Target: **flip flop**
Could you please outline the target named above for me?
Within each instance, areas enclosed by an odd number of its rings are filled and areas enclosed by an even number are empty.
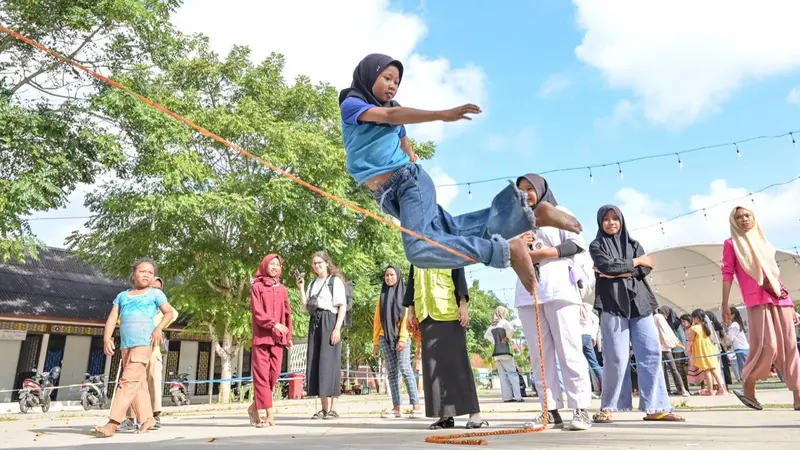
[[[599,424],[604,424],[613,423],[612,416],[611,414],[606,413],[602,411],[601,411],[593,415],[593,422]]]
[[[755,399],[746,396],[742,391],[734,390],[733,392],[740,401],[746,406],[754,410],[760,411],[764,409],[761,404]]]
[[[646,416],[642,419],[645,421],[655,421],[676,422],[685,422],[685,418],[684,418],[673,413],[662,412],[654,416]]]

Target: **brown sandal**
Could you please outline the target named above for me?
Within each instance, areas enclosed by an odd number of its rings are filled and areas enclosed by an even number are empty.
[[[601,411],[593,415],[593,422],[599,424],[604,424],[613,423],[612,416],[613,415],[609,412]]]
[[[90,432],[100,438],[108,438],[113,437],[116,433],[119,426],[120,425],[113,422],[109,422],[102,426],[96,427]]]
[[[644,421],[654,421],[675,422],[685,422],[685,418],[684,418],[673,413],[662,412],[657,414],[652,415],[648,415],[643,418]]]

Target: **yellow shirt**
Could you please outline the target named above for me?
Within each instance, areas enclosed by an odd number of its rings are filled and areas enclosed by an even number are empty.
[[[376,346],[380,344],[380,338],[384,333],[382,327],[380,313],[380,299],[378,299],[374,316],[373,327],[373,344]],[[405,308],[403,320],[400,322],[399,339],[404,342],[408,339],[409,335],[407,324],[408,309]]]

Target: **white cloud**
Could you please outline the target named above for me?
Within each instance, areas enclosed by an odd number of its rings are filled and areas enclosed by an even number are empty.
[[[577,22],[585,33],[582,43],[574,50],[579,59],[601,71],[612,87],[631,90],[643,100],[644,113],[650,122],[670,126],[684,126],[719,110],[722,104],[746,82],[787,74],[800,69],[800,47],[797,43],[796,19],[800,14],[800,3],[783,0],[766,0],[758,3],[709,0],[702,2],[687,0],[657,1],[623,0],[611,2],[588,0],[573,0],[577,9]]]
[[[447,184],[453,184],[457,182],[438,165],[434,165],[433,167],[426,169],[433,181],[436,188],[437,202],[443,209],[447,210],[454,199],[458,197],[460,190],[458,186],[451,186],[439,187],[440,185]]]
[[[446,58],[428,58],[414,51],[427,32],[427,26],[419,13],[400,12],[390,7],[389,0],[342,0],[334,2],[321,0],[298,0],[291,2],[258,2],[242,0],[228,0],[222,3],[211,0],[194,0],[185,2],[174,19],[175,25],[185,32],[200,32],[208,36],[214,49],[224,55],[234,44],[250,46],[254,59],[264,58],[274,51],[286,55],[285,77],[290,80],[299,74],[305,74],[315,81],[326,81],[340,89],[349,86],[355,66],[367,54],[375,52],[385,53],[404,62],[406,71],[397,99],[402,104],[424,109],[452,108],[469,102],[482,106],[486,99],[486,75],[480,67],[472,65],[454,68]],[[440,122],[416,126],[410,131],[416,139],[440,141],[463,130],[466,123],[446,124]]]
[[[786,102],[790,104],[800,104],[800,89],[796,88],[792,88],[786,98]]]
[[[800,219],[800,180],[752,196],[752,202],[748,194],[752,192],[747,188],[730,186],[725,179],[717,179],[710,183],[708,192],[692,195],[687,202],[662,202],[645,193],[630,188],[622,189],[615,195],[634,238],[641,241],[648,251],[681,244],[709,242],[719,242],[731,236],[728,219],[731,209],[737,204],[743,204],[753,209],[768,238],[777,246],[785,245],[792,246],[800,244],[796,237],[797,224]],[[706,213],[700,212],[668,222],[667,219],[686,212],[704,209]],[[663,222],[663,231],[659,222]]]
[[[539,91],[539,96],[545,98],[554,96],[562,92],[571,85],[571,80],[565,76],[560,74],[553,74],[546,79],[542,84]]]

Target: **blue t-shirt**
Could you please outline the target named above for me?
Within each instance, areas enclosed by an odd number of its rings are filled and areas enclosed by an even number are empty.
[[[161,290],[151,287],[147,292],[137,295],[129,295],[130,290],[119,293],[112,304],[119,307],[120,323],[121,349],[125,349],[140,346],[151,346],[151,337],[156,325],[154,320],[161,305],[167,303],[167,298]]]
[[[358,121],[359,116],[366,111],[376,106],[355,97],[349,97],[340,105],[342,120],[343,139],[346,152],[346,170],[360,185],[375,176],[394,171],[410,163],[410,159],[401,149],[400,140],[407,135],[404,125],[392,126]]]

